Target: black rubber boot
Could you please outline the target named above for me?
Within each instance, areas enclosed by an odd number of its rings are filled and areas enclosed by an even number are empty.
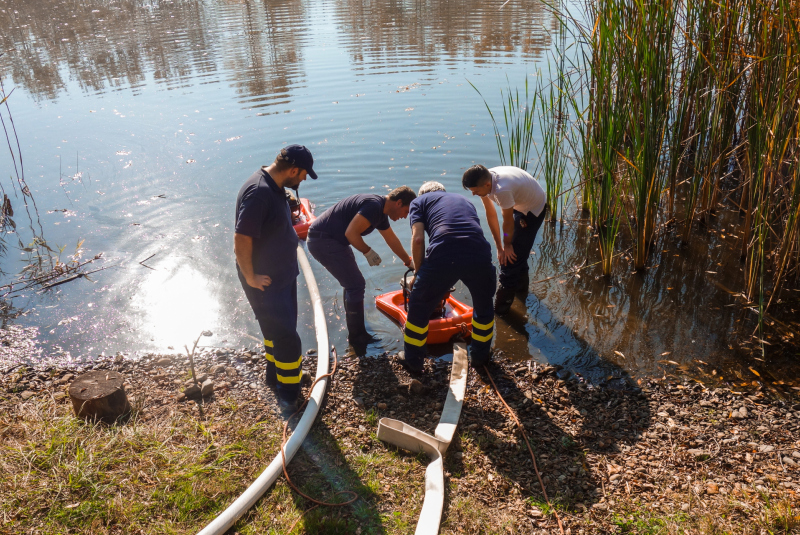
[[[399,362],[411,375],[418,376],[422,375],[424,371],[424,365],[422,360],[417,361],[413,361],[407,358],[404,351],[398,352]]]
[[[505,314],[509,312],[515,296],[515,288],[507,288],[500,286],[496,292],[494,310],[495,313],[501,315]]]
[[[470,347],[469,355],[470,357],[470,365],[475,369],[480,370],[482,367],[487,366],[491,363],[493,356],[493,352],[483,353],[473,352]]]
[[[521,279],[515,288],[517,295],[522,296],[526,296],[529,292],[529,285],[530,283],[529,278],[529,274],[526,273]]]
[[[346,323],[348,331],[348,341],[358,354],[358,349],[365,349],[367,345],[380,341],[379,339],[369,334],[366,329],[365,323],[364,302],[352,302],[345,300],[344,305],[346,316]]]
[[[277,387],[277,380],[276,367],[274,363],[268,361],[266,369],[266,383],[267,387],[273,389]]]

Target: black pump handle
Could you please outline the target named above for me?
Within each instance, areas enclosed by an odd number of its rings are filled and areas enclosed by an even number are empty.
[[[408,299],[410,294],[408,288],[406,284],[408,274],[415,271],[413,267],[409,267],[405,274],[404,274],[402,287],[403,291],[403,299],[404,309],[407,314],[408,311]]]

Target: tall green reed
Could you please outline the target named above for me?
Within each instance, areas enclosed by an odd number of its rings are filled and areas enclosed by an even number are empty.
[[[794,0],[704,0],[655,2],[643,0],[583,0],[580,14],[572,15],[569,5],[549,5],[562,27],[574,40],[573,52],[539,89],[539,126],[543,142],[538,155],[550,192],[562,190],[556,156],[564,153],[557,141],[565,139],[576,157],[582,208],[588,213],[603,260],[603,274],[611,274],[614,249],[620,233],[628,232],[635,249],[634,266],[641,270],[649,260],[649,250],[659,232],[679,222],[683,231],[675,234],[687,244],[714,222],[714,213],[721,204],[739,209],[744,291],[751,303],[758,303],[761,320],[789,278],[800,279],[800,96],[800,4]],[[510,88],[504,108],[507,139],[514,137],[508,118],[512,100]],[[498,125],[494,122],[499,152],[512,154],[516,142],[503,147]],[[554,136],[556,117],[567,118],[564,136]],[[566,79],[569,90],[557,90]]]
[[[515,166],[527,171],[530,149],[533,142],[534,119],[537,97],[537,93],[530,94],[528,80],[526,76],[524,91],[524,101],[520,97],[519,89],[512,89],[509,83],[505,94],[501,89],[501,98],[503,115],[502,117],[505,128],[505,134],[501,134],[499,125],[489,104],[475,85],[468,81],[473,88],[481,97],[492,121],[500,160],[502,165]]]
[[[560,216],[562,224],[564,213],[563,207],[566,201],[566,193],[564,189],[564,183],[567,176],[567,157],[565,151],[569,144],[566,137],[569,132],[567,125],[569,97],[568,90],[569,82],[562,73],[554,77],[550,71],[547,83],[541,77],[536,91],[540,105],[538,109],[538,123],[541,136],[541,144],[536,148],[538,159],[536,175],[542,175],[545,181],[547,203],[550,207],[550,222],[555,223]]]

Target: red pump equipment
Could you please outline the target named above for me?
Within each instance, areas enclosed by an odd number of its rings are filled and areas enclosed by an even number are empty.
[[[455,299],[450,293],[452,289],[443,296],[442,301],[432,314],[429,322],[428,343],[432,344],[447,343],[460,335],[467,337],[471,336],[473,308]],[[401,280],[401,290],[389,292],[376,297],[376,307],[391,317],[403,327],[407,319],[408,301],[411,289],[411,282],[413,278],[410,268]]]

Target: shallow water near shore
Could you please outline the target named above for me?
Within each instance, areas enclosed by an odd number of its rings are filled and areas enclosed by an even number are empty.
[[[205,329],[215,334],[204,343],[223,348],[259,344],[260,334],[235,276],[232,248],[233,202],[242,182],[287,143],[304,143],[313,151],[320,180],[304,182],[299,191],[322,211],[345,195],[367,192],[383,193],[403,183],[415,188],[432,178],[461,194],[460,175],[472,163],[498,164],[490,119],[472,81],[492,105],[500,102],[500,89],[535,81],[557,36],[557,23],[539,3],[427,2],[411,7],[390,2],[191,2],[84,1],[67,6],[54,0],[32,4],[0,0],[0,19],[8,30],[1,37],[0,70],[8,90],[16,88],[9,101],[24,157],[26,178],[34,194],[47,241],[65,246],[65,255],[83,238],[86,257],[103,251],[106,271],[62,286],[48,295],[27,294],[14,303],[27,312],[16,323],[37,329],[40,346],[0,351],[0,361],[24,357],[65,362],[89,359],[101,354],[179,351]],[[582,221],[543,227],[531,258],[531,293],[497,324],[497,347],[511,358],[558,364],[594,383],[678,374],[742,385],[765,381],[790,389],[799,371],[790,354],[754,362],[736,340],[743,324],[752,331],[753,314],[735,294],[741,289],[741,273],[729,267],[740,243],[731,225],[736,213],[721,212],[689,249],[678,249],[676,239],[666,231],[645,273],[633,273],[623,253],[612,279],[600,278],[595,247]],[[398,288],[404,269],[376,233],[367,239],[385,261],[374,269],[359,257],[370,297]],[[340,290],[331,276],[312,260],[329,319],[330,341],[342,350],[346,342]],[[367,313],[370,326],[385,341],[381,351],[401,350],[399,328],[371,305]],[[300,277],[300,333],[307,347],[314,341],[311,307]],[[5,270],[16,273],[18,252],[11,250],[3,260]],[[406,220],[392,226],[404,244],[411,238]],[[0,155],[3,170],[12,166],[7,152]],[[470,302],[461,284],[454,295]]]

